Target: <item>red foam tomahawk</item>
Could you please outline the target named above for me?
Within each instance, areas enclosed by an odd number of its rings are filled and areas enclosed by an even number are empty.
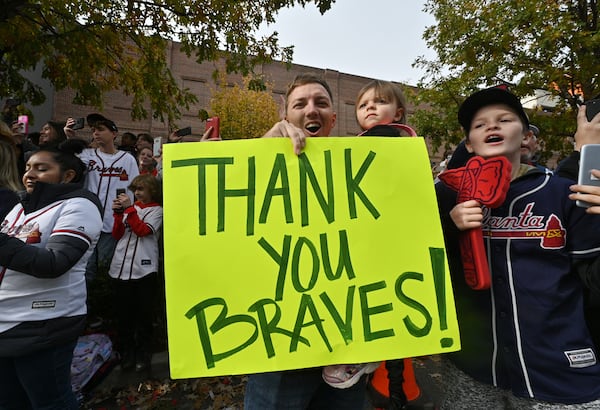
[[[479,156],[475,156],[468,161],[464,167],[448,170],[439,175],[440,180],[450,187],[458,192],[457,203],[468,201],[473,199],[490,208],[496,208],[504,202],[511,178],[511,163],[504,157],[494,157],[487,160]],[[462,232],[460,236],[460,247],[466,283],[472,288],[478,290],[489,289],[491,282],[481,227]]]

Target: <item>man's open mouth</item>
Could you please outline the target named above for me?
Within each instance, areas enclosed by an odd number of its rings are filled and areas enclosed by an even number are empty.
[[[321,127],[321,125],[317,123],[310,123],[306,125],[305,129],[309,131],[312,135],[313,134],[319,131]]]

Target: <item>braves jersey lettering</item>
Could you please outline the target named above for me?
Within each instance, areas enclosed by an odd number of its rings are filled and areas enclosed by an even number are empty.
[[[90,172],[95,172],[99,173],[103,177],[119,177],[121,180],[128,181],[129,179],[127,172],[123,167],[117,166],[103,166],[103,164],[99,164],[95,160],[91,160],[88,164],[87,171]]]
[[[483,225],[487,226],[491,229],[524,229],[535,228],[539,229],[544,227],[544,222],[543,224],[544,216],[534,216],[532,210],[535,204],[536,203],[531,203],[526,206],[524,211],[515,217],[511,216],[501,217],[497,217],[489,215],[489,211],[486,218],[484,218]]]
[[[534,215],[533,210],[536,203],[529,203],[521,213],[516,217],[507,216],[503,217],[487,215],[482,224],[488,228],[483,230],[484,237],[495,239],[505,238],[524,239],[535,239],[540,240],[540,246],[545,249],[559,249],[564,247],[566,242],[566,232],[561,221],[555,214],[551,214],[547,217],[540,215]]]
[[[122,188],[127,189],[132,180],[139,174],[139,169],[134,157],[128,153],[123,151],[118,151],[113,154],[109,154],[96,149],[87,148],[80,154],[80,158],[86,165],[87,171],[85,183],[85,187],[98,196],[104,210],[102,231],[107,233],[112,231],[113,223],[112,201],[116,196],[117,189]],[[126,191],[132,200],[133,199],[132,192]]]

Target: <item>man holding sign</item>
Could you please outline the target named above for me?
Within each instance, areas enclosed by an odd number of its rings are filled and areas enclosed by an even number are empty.
[[[291,409],[323,408],[350,409],[361,409],[366,399],[366,390],[364,382],[360,382],[347,389],[336,389],[323,382],[321,367],[278,372],[251,374],[248,379],[244,404],[245,410],[261,410],[286,408]],[[285,104],[285,119],[274,125],[263,137],[289,137],[293,145],[296,154],[300,154],[305,145],[305,137],[328,137],[334,125],[336,118],[331,89],[323,79],[310,74],[298,75],[287,89]]]
[[[348,389],[333,389],[321,379],[322,366],[344,363],[362,363],[452,351],[460,347],[442,235],[425,143],[422,138],[309,138],[329,135],[336,119],[329,87],[318,77],[303,75],[295,79],[287,95],[285,120],[277,123],[265,136],[290,138],[295,152],[284,138],[232,141],[220,144],[169,144],[165,150],[165,268],[170,366],[173,379],[238,374],[252,374],[246,387],[245,409],[362,408],[365,402],[365,379]],[[182,190],[175,182],[186,180],[190,189]],[[410,187],[412,201],[406,201],[406,187]]]

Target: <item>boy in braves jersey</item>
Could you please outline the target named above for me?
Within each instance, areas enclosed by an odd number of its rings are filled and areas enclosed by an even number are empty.
[[[118,150],[115,143],[118,133],[118,129],[115,123],[99,114],[89,114],[86,121],[92,130],[92,141],[98,148],[86,148],[79,156],[87,168],[87,172],[84,186],[90,191],[97,195],[103,207],[103,223],[102,232],[94,252],[90,258],[86,270],[86,280],[89,284],[95,276],[99,266],[109,267],[116,244],[115,240],[111,234],[114,222],[112,208],[113,201],[117,196],[118,189],[122,189],[127,193],[127,188],[139,173],[139,168],[134,157],[127,152]],[[68,118],[64,130],[68,138],[73,138],[76,134],[71,128],[76,121],[72,118]]]
[[[529,122],[518,98],[505,89],[491,88],[474,93],[459,108],[459,121],[467,134],[466,147],[468,151],[485,158],[504,156],[512,163],[511,183],[504,203],[499,208],[489,209],[472,200],[456,204],[456,192],[439,182],[436,186],[460,327],[462,350],[448,355],[444,365],[446,387],[445,409],[483,408],[488,409],[518,408],[553,409],[564,408],[585,409],[600,408],[600,365],[584,316],[583,298],[584,288],[580,276],[590,274],[600,253],[600,218],[587,214],[569,198],[571,181],[545,172],[532,166],[520,163],[520,148],[529,128]],[[492,285],[488,290],[472,290],[465,282],[458,243],[458,232],[482,226]]]

